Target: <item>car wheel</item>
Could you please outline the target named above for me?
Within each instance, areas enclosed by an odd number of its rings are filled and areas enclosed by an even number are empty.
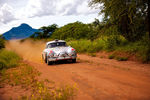
[[[72,59],[72,62],[75,63],[76,63],[76,59]]]
[[[44,61],[44,57],[42,53],[42,61]]]
[[[44,60],[46,64],[47,62],[47,54],[45,54],[45,59]]]
[[[53,64],[52,61],[48,61],[48,60],[46,57],[47,60],[47,61],[46,61],[48,65],[52,65]]]

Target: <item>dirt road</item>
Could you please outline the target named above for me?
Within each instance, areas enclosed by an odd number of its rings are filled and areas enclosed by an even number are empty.
[[[141,64],[137,62],[133,62],[129,61],[121,62],[114,60],[107,59],[98,57],[92,57],[85,55],[78,55],[78,58],[77,63],[72,64],[72,63],[63,64],[49,65],[49,66],[42,62],[41,57],[41,53],[45,46],[45,42],[35,42],[27,41],[20,44],[20,43],[16,41],[12,41],[7,44],[7,49],[10,49],[15,51],[28,63],[33,66],[41,72],[41,78],[46,79],[53,81],[57,84],[72,84],[76,83],[79,89],[77,96],[74,100],[150,100],[150,65],[148,64]]]

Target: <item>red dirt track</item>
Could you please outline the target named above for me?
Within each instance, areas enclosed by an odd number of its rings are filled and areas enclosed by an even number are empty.
[[[41,53],[45,46],[45,42],[36,42],[26,41],[22,43],[18,41],[10,41],[7,45],[7,49],[16,51],[19,55],[23,57],[24,61],[36,68],[38,71],[42,73],[41,76],[42,79],[47,79],[53,81],[57,84],[72,84],[76,83],[78,88],[79,88],[77,95],[77,97],[75,97],[75,100],[150,100],[150,64],[142,64],[137,62],[127,61],[121,62],[114,60],[107,59],[98,57],[91,57],[86,55],[80,54],[82,55],[78,55],[78,58],[77,63],[73,63],[49,65],[45,64],[41,59]]]

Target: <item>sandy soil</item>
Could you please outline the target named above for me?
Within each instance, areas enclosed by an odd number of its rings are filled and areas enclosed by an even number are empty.
[[[143,64],[136,62],[129,61],[121,62],[114,60],[107,59],[98,57],[92,57],[85,55],[82,54],[78,55],[78,58],[77,63],[64,63],[52,65],[48,65],[43,62],[41,58],[41,53],[45,46],[45,42],[35,42],[27,41],[23,43],[20,44],[20,43],[16,41],[12,41],[8,43],[7,44],[7,49],[13,50],[17,52],[27,63],[33,66],[41,72],[41,79],[48,79],[55,82],[57,84],[72,84],[76,83],[79,89],[78,92],[77,96],[74,100],[150,100],[150,65],[148,64]],[[6,93],[3,93],[6,95],[7,91]]]

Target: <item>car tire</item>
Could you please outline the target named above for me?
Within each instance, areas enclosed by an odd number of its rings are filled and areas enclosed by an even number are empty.
[[[45,54],[45,59],[44,60],[46,64],[47,62],[47,54]]]
[[[42,61],[44,61],[44,57],[42,53]]]
[[[48,61],[47,57],[46,60],[47,58],[47,63],[48,65],[52,65],[54,63],[52,61]]]
[[[72,63],[76,63],[76,59],[72,59]]]

